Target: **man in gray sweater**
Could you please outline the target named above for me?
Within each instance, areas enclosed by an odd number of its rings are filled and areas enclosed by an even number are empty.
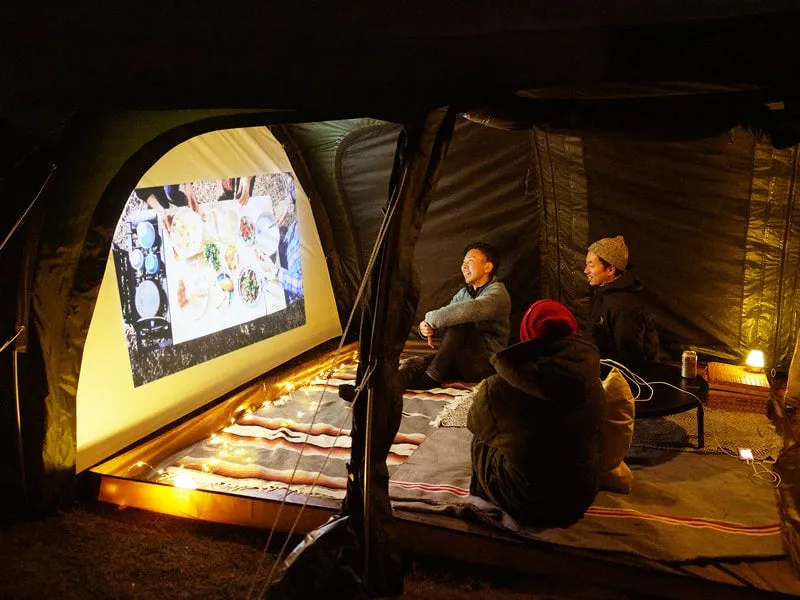
[[[438,351],[422,360],[408,362],[401,369],[405,376],[408,387],[415,389],[429,389],[448,379],[458,379],[468,381],[478,381],[494,372],[489,358],[508,344],[511,299],[504,284],[495,277],[499,264],[499,254],[494,246],[481,242],[473,242],[466,247],[461,269],[466,285],[457,292],[448,305],[426,313],[425,318],[419,325],[419,333],[428,340],[429,345],[433,348],[433,337],[439,333],[443,334]]]

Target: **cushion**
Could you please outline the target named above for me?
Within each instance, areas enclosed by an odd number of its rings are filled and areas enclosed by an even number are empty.
[[[633,474],[624,461],[630,449],[633,432],[635,413],[635,401],[627,381],[618,369],[614,368],[603,382],[606,398],[605,416],[602,423],[601,462],[600,484],[602,489],[620,493],[630,493],[633,481]]]

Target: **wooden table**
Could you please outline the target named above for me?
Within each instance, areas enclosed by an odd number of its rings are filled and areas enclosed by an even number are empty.
[[[681,377],[681,369],[679,365],[668,363],[647,363],[635,371],[638,375],[651,384],[655,382],[665,382],[673,385],[678,389],[665,385],[653,385],[653,397],[647,401],[636,401],[635,418],[654,418],[667,416],[697,408],[698,448],[704,448],[704,407],[708,394],[708,383],[699,375],[691,379],[685,379]]]

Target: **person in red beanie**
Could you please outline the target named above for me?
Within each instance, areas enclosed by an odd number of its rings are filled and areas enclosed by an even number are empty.
[[[482,381],[475,393],[467,425],[473,436],[471,447],[472,470],[471,493],[495,504],[521,523],[537,527],[563,527],[579,521],[598,493],[600,470],[600,429],[605,407],[605,397],[600,378],[600,357],[595,346],[577,334],[578,324],[571,311],[555,300],[540,300],[532,305],[524,315],[520,329],[520,342],[497,353],[493,362],[497,374]]]

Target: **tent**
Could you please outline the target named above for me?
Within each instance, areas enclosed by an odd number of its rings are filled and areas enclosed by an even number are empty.
[[[797,329],[795,177],[797,168],[792,35],[800,16],[779,2],[756,6],[743,2],[655,8],[623,1],[602,7],[580,2],[556,7],[524,5],[486,14],[481,7],[410,6],[401,14],[364,13],[355,21],[324,5],[300,19],[287,7],[271,7],[269,16],[253,3],[228,10],[222,27],[217,6],[198,4],[193,16],[96,7],[88,14],[58,6],[38,22],[36,40],[11,29],[2,64],[9,82],[0,95],[10,166],[2,187],[17,209],[6,214],[8,228],[35,197],[37,201],[3,258],[19,266],[19,308],[4,330],[17,348],[7,355],[6,399],[22,399],[23,451],[30,497],[51,507],[73,483],[76,457],[76,404],[84,347],[108,261],[109,246],[125,200],[159,157],[201,133],[268,125],[285,150],[295,176],[307,195],[341,325],[351,311],[388,196],[399,202],[399,228],[391,231],[379,265],[398,289],[391,293],[374,279],[372,306],[412,288],[412,253],[418,233],[417,268],[422,278],[420,309],[444,301],[458,279],[453,267],[464,242],[483,226],[504,244],[506,275],[514,297],[557,296],[581,314],[587,296],[580,284],[580,257],[590,239],[626,227],[640,269],[660,276],[649,284],[671,356],[688,344],[728,358],[750,347],[763,347],[775,368],[788,371]],[[384,305],[384,315],[401,308],[395,330],[381,329],[390,352],[378,362],[382,370],[391,370],[417,307]],[[7,402],[2,424],[13,433],[13,402]],[[793,428],[786,426],[787,451],[794,448]],[[691,265],[692,286],[676,263]],[[230,100],[241,84],[247,98]],[[203,404],[171,414],[173,420]],[[3,300],[16,308],[17,294]],[[514,304],[517,319],[526,302]],[[25,7],[13,16],[25,22]],[[788,490],[784,506],[794,506]]]

